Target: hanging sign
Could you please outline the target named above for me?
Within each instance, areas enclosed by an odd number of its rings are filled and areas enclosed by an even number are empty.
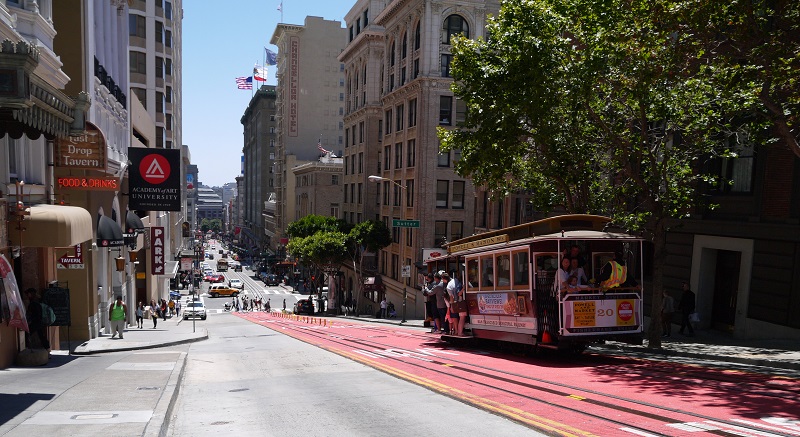
[[[181,211],[180,150],[170,149],[128,148],[128,153],[132,164],[129,168],[129,208],[133,210],[154,211]]]
[[[56,265],[57,269],[83,269],[84,267],[81,245],[80,243],[75,246],[75,255],[69,255],[66,253],[60,257]]]
[[[156,275],[162,275],[165,271],[165,255],[164,251],[165,243],[164,227],[151,227],[150,235],[151,239],[151,274]]]

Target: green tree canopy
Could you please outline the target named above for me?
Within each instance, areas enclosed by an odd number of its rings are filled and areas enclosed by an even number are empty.
[[[545,212],[560,207],[569,212],[605,214],[632,230],[645,230],[654,243],[654,276],[649,345],[660,346],[660,310],[662,302],[662,269],[665,256],[665,219],[686,217],[702,198],[695,191],[700,181],[714,181],[714,175],[698,173],[700,161],[730,154],[724,139],[736,130],[726,100],[731,96],[717,89],[696,56],[704,45],[682,21],[684,11],[669,0],[506,0],[497,17],[489,20],[487,40],[458,39],[452,48],[454,93],[465,101],[468,111],[464,125],[452,130],[440,129],[443,150],[461,149],[461,157],[455,171],[498,194],[523,189],[532,195],[534,206]]]

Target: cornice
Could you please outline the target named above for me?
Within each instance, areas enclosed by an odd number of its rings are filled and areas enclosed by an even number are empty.
[[[375,19],[373,22],[385,27],[387,21],[394,17],[402,7],[410,3],[415,0],[394,0],[391,4],[386,7]]]

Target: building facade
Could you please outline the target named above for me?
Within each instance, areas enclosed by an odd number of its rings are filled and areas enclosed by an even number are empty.
[[[240,120],[244,129],[244,178],[243,183],[246,188],[244,192],[242,226],[249,231],[245,234],[254,236],[254,241],[248,241],[248,247],[258,247],[259,251],[271,246],[270,242],[274,235],[274,227],[268,227],[264,217],[265,204],[275,191],[274,172],[277,150],[277,139],[276,102],[277,94],[274,86],[262,85],[256,92]]]
[[[317,161],[303,164],[292,168],[292,173],[295,180],[295,210],[292,216],[296,220],[310,214],[324,216],[339,217],[341,207],[343,159],[332,157],[328,154]]]
[[[309,16],[302,25],[280,24],[276,27],[270,42],[278,47],[276,117],[278,122],[274,179],[276,189],[275,236],[270,242],[274,251],[286,236],[285,232],[295,208],[294,204],[293,179],[291,173],[292,161],[296,163],[315,161],[328,150],[339,156],[343,147],[344,83],[344,65],[337,59],[346,42],[346,32],[340,22]]]

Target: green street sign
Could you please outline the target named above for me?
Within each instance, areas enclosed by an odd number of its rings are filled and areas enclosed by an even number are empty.
[[[420,221],[418,220],[405,220],[393,219],[392,222],[392,226],[394,227],[417,228],[421,227],[420,226]]]

